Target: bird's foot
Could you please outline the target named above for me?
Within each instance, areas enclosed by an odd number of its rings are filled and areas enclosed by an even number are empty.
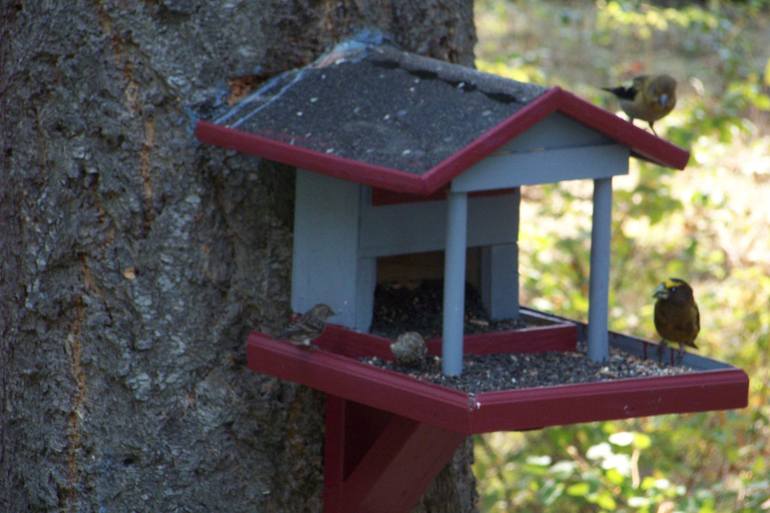
[[[685,354],[684,346],[682,345],[681,344],[678,353],[678,365],[682,365]]]

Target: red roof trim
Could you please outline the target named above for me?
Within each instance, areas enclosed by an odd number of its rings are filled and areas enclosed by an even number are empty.
[[[689,152],[670,143],[625,120],[558,87],[554,87],[502,122],[475,139],[471,143],[421,175],[332,155],[289,144],[258,135],[200,120],[196,127],[196,136],[202,142],[236,150],[342,179],[396,192],[425,196],[431,195],[446,185],[455,177],[553,112],[558,111],[630,148],[632,155],[663,166],[684,169],[689,159]]]
[[[627,145],[634,154],[644,159],[660,165],[677,169],[685,169],[690,156],[689,152],[625,120],[570,93],[559,88],[555,88],[558,92],[558,110],[568,116],[598,131],[622,144]]]
[[[267,138],[259,135],[203,121],[198,121],[195,131],[196,136],[201,142],[249,154],[301,168],[320,172],[329,176],[398,192],[422,195],[426,194],[425,182],[417,175],[391,168],[370,164],[316,151]]]
[[[525,131],[556,109],[559,90],[555,88],[550,90],[477,138],[467,146],[443,161],[423,175],[429,191],[433,192],[449,182],[464,171],[512,139]]]

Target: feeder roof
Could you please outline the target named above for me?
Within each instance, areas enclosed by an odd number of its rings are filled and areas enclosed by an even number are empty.
[[[383,189],[416,194],[430,194],[441,188],[466,169],[550,114],[557,111],[630,148],[633,155],[667,167],[683,168],[690,156],[687,152],[557,87],[549,89],[484,73],[465,67],[405,52],[386,44],[374,44],[352,40],[341,44],[309,66],[278,75],[212,122],[199,121],[195,133],[201,141]]]

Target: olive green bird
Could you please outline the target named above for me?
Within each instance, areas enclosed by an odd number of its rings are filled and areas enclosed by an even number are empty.
[[[617,97],[621,108],[629,117],[632,124],[635,118],[647,121],[653,133],[657,135],[654,129],[654,122],[668,115],[676,105],[676,80],[668,75],[662,74],[660,75],[643,75],[635,77],[629,87],[622,86],[616,87],[603,87],[602,89],[611,93]]]
[[[653,296],[656,300],[654,311],[654,323],[657,331],[662,339],[658,349],[659,362],[668,341],[679,343],[679,355],[681,360],[684,353],[684,345],[698,349],[695,342],[700,330],[700,321],[699,312],[691,286],[681,279],[677,278],[669,278],[658,285],[654,292]]]

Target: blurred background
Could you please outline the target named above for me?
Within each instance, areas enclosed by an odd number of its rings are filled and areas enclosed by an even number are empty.
[[[677,108],[655,126],[660,136],[691,151],[691,160],[685,171],[675,171],[633,160],[630,175],[615,179],[610,310],[611,329],[655,340],[652,291],[667,276],[681,277],[692,283],[701,313],[700,353],[744,368],[751,378],[749,408],[738,411],[662,416],[619,422],[595,423],[523,433],[498,433],[477,437],[475,467],[483,512],[759,513],[770,510],[770,186],[770,0],[688,2],[476,0],[477,42],[477,68],[519,80],[562,87],[612,111],[620,111],[613,97],[597,87],[615,85],[642,73],[667,73],[679,80]],[[521,245],[522,303],[573,318],[586,320],[592,184],[587,181],[523,189]]]

